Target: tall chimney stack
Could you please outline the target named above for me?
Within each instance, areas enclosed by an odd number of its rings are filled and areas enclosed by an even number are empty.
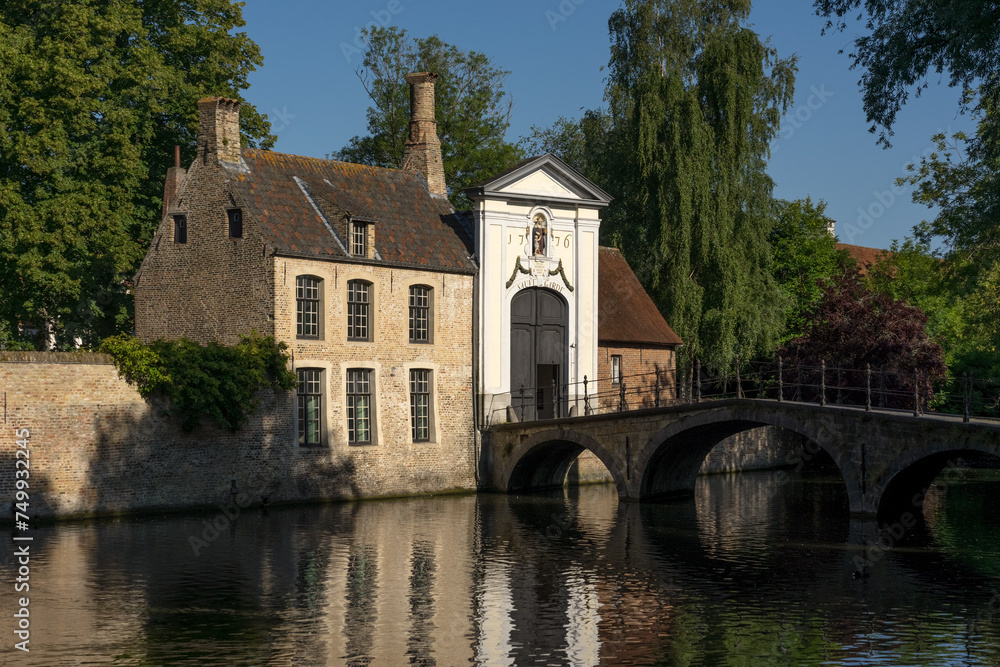
[[[403,168],[420,174],[424,177],[432,194],[446,195],[447,191],[445,182],[440,143],[436,130],[435,109],[435,84],[439,77],[436,73],[421,72],[408,74],[405,79],[410,86],[411,115],[409,127],[409,136],[404,145]]]
[[[212,155],[220,162],[240,164],[239,110],[241,103],[237,100],[220,97],[207,97],[198,100],[199,116],[199,156],[206,159]]]
[[[167,210],[170,208],[185,177],[187,171],[181,166],[180,157],[180,147],[175,144],[174,151],[174,166],[168,170],[165,181],[161,217],[166,214]]]

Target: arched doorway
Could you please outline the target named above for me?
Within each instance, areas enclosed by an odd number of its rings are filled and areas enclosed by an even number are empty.
[[[565,386],[568,375],[567,333],[568,309],[566,302],[556,293],[542,288],[530,288],[517,293],[511,303],[511,404],[521,420],[544,419],[563,416],[565,412]]]

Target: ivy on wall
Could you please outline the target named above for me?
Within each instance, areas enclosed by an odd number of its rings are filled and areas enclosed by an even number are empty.
[[[261,389],[290,390],[296,386],[296,375],[287,368],[287,344],[276,342],[272,336],[262,337],[255,331],[248,335],[242,335],[240,342],[233,346],[211,343],[203,345],[185,338],[177,340],[158,340],[146,345],[132,336],[118,335],[104,339],[99,350],[112,356],[120,376],[136,388],[143,397],[161,396],[168,400],[167,414],[180,416],[183,431],[192,431],[200,425],[203,418],[212,417],[218,425],[231,431],[238,430],[259,405],[258,393]]]

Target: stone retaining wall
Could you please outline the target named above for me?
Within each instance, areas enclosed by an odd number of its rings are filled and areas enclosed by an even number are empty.
[[[0,361],[0,388],[3,392],[4,420],[0,434],[0,520],[10,520],[15,487],[17,431],[28,428],[30,460],[29,497],[31,517],[101,514],[214,505],[233,502],[233,480],[240,503],[276,502],[418,494],[475,490],[472,443],[461,451],[388,442],[347,451],[297,447],[292,394],[262,394],[260,408],[239,432],[232,433],[207,423],[189,434],[180,430],[180,419],[163,416],[164,404],[144,401],[133,388],[119,378],[111,363],[74,363],[79,359],[54,355],[40,361]]]

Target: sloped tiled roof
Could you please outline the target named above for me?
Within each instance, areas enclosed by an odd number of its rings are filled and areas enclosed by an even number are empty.
[[[248,170],[235,176],[233,181],[244,201],[260,222],[263,231],[277,252],[326,258],[348,258],[343,242],[334,232],[335,219],[347,214],[375,223],[375,249],[383,262],[451,272],[474,273],[475,267],[460,233],[461,221],[455,221],[456,213],[446,199],[432,196],[421,178],[412,172],[243,148],[242,154]]]
[[[891,255],[889,251],[873,248],[855,245],[841,243],[837,243],[835,247],[839,250],[846,250],[857,263],[861,275],[865,275],[875,264]]]
[[[618,249],[606,247],[599,247],[599,324],[598,337],[600,342],[638,343],[663,346],[681,345],[682,341],[670,327],[645,291]]]

